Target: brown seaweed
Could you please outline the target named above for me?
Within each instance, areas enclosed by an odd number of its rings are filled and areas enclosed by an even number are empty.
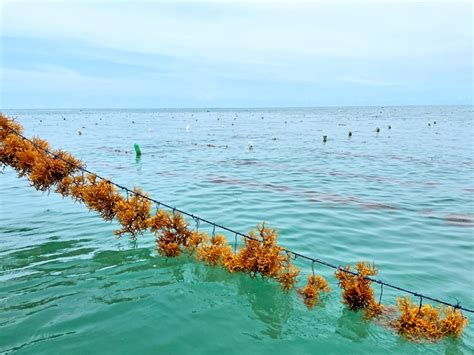
[[[319,275],[314,275],[312,274],[307,276],[307,283],[304,288],[298,290],[303,297],[304,302],[308,309],[310,309],[318,302],[320,294],[323,292],[326,293],[330,292],[331,290],[326,279]]]
[[[468,323],[468,320],[462,315],[461,311],[450,306],[446,306],[434,307],[428,304],[419,307],[406,296],[397,300],[397,304],[401,313],[398,318],[392,323],[399,334],[411,340],[424,340],[436,341],[444,337],[459,337]]]
[[[116,218],[122,226],[122,228],[113,232],[119,237],[127,233],[131,236],[132,240],[136,240],[138,234],[142,235],[148,227],[148,221],[150,217],[151,207],[151,202],[140,195],[144,195],[140,189],[135,188],[133,196],[128,199],[122,199],[117,202],[115,209]]]
[[[368,280],[367,277],[376,275],[378,272],[374,264],[359,262],[356,266],[357,275],[350,273],[352,267],[348,266],[344,269],[340,269],[336,270],[335,275],[339,282],[338,286],[344,290],[342,295],[343,301],[352,311],[364,310],[366,318],[372,318],[381,314],[383,307],[376,302],[374,296],[374,292],[371,286],[372,281]]]

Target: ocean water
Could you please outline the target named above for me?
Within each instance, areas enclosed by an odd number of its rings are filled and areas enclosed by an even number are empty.
[[[37,135],[48,140],[53,147],[65,149],[88,164],[89,169],[127,187],[139,186],[156,199],[243,232],[262,221],[279,230],[279,240],[286,248],[340,265],[372,260],[380,270],[379,279],[473,309],[474,211],[473,107],[423,107],[376,107],[281,109],[135,110],[7,110],[3,113],[17,117],[27,136]],[[295,292],[282,293],[274,282],[257,280],[205,266],[187,257],[166,260],[155,253],[153,236],[147,234],[134,243],[126,238],[116,239],[112,233],[118,224],[104,221],[81,205],[52,193],[39,193],[7,167],[0,178],[0,353],[66,353],[273,354],[417,353],[450,354],[472,353],[474,349],[474,316],[467,314],[470,324],[461,339],[450,339],[435,343],[410,343],[384,325],[365,321],[361,314],[345,309],[332,269],[316,265],[316,272],[326,277],[334,290],[309,312]],[[382,303],[394,305],[400,292],[385,288]],[[312,265],[298,259],[294,262],[302,269],[299,285],[303,285]],[[132,144],[139,143],[144,155],[136,160]],[[377,298],[381,289],[374,287]]]

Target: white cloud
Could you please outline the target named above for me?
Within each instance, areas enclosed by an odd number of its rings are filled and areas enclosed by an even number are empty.
[[[250,104],[265,93],[275,105],[305,102],[299,99],[304,92],[310,100],[323,92],[327,92],[326,100],[337,100],[341,97],[354,97],[353,83],[361,88],[372,101],[375,91],[382,98],[385,89],[391,99],[394,89],[401,95],[411,89],[439,88],[439,97],[462,94],[469,95],[465,78],[472,73],[472,3],[436,2],[414,3],[389,1],[373,2],[325,1],[316,3],[263,1],[259,3],[226,1],[207,3],[199,1],[175,1],[171,2],[141,1],[9,1],[0,2],[1,10],[0,35],[14,38],[4,43],[15,43],[15,37],[25,37],[33,40],[18,43],[33,43],[36,47],[32,49],[35,59],[22,58],[21,66],[14,61],[21,53],[28,53],[28,47],[10,51],[8,68],[2,63],[2,75],[4,94],[10,99],[15,95],[29,101],[28,93],[47,92],[58,99],[51,106],[61,103],[62,95],[74,99],[79,92],[85,98],[79,105],[87,105],[89,95],[100,92],[127,100],[132,97],[149,97],[152,106],[158,97],[168,102],[211,102],[215,105],[223,98],[233,103],[236,96]],[[65,51],[50,49],[55,43],[65,46]],[[38,47],[42,43],[49,44],[44,50]],[[47,65],[49,59],[55,65]]]
[[[196,57],[214,61],[255,62],[263,58],[287,62],[293,59],[327,57],[381,58],[434,55],[471,47],[472,37],[471,27],[472,23],[471,15],[467,4],[368,4],[364,3],[336,5],[330,3],[306,4],[279,3],[270,5],[254,5],[246,3],[192,5],[188,4],[122,3],[112,5],[105,2],[97,4],[74,2],[70,3],[37,1],[33,2],[8,2],[3,5],[2,34],[10,36],[35,36],[85,41],[97,46],[148,53],[163,54],[180,57]]]
[[[345,76],[337,76],[336,80],[344,82],[362,85],[373,86],[377,87],[378,86],[399,86],[403,84],[399,82],[390,81],[387,81],[383,79],[377,79],[364,77],[360,77],[349,75]]]

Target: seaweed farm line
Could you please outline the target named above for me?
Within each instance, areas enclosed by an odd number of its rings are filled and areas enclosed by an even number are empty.
[[[400,304],[399,306],[406,310],[406,318],[402,321],[409,322],[398,326],[405,327],[413,320],[421,319],[433,315],[432,310],[428,305],[422,304],[428,300],[452,307],[452,311],[461,310],[471,314],[474,311],[465,304],[469,304],[469,299],[463,296],[461,291],[459,297],[453,302],[450,301],[441,297],[433,297],[433,290],[429,291],[418,292],[418,290],[424,289],[423,286],[413,288],[413,284],[408,278],[404,278],[405,282],[404,283],[412,287],[400,287],[396,284],[404,284],[399,282],[394,282],[388,283],[370,275],[375,275],[376,271],[370,271],[370,269],[365,269],[361,266],[354,270],[348,269],[333,262],[331,262],[318,258],[309,257],[314,249],[320,254],[321,245],[313,249],[309,249],[297,247],[298,251],[293,251],[294,247],[281,248],[277,245],[273,243],[272,250],[277,250],[277,254],[271,254],[280,260],[282,269],[276,273],[266,271],[269,278],[274,278],[280,281],[277,282],[286,282],[292,287],[293,283],[297,281],[293,278],[297,276],[290,271],[293,268],[292,263],[298,261],[307,261],[308,266],[304,267],[304,271],[310,269],[309,274],[315,276],[315,265],[323,265],[329,268],[336,270],[336,277],[340,280],[340,285],[343,289],[343,300],[350,309],[365,309],[365,307],[369,307],[368,304],[362,303],[356,306],[350,302],[351,297],[348,293],[353,292],[350,287],[356,287],[357,290],[361,284],[362,280],[366,280],[366,283],[364,287],[367,287],[367,297],[371,298],[372,310],[374,310],[376,306],[374,298],[374,294],[369,284],[376,284],[380,285],[380,290],[378,290],[377,295],[378,304],[383,303],[383,298],[388,297],[383,294],[387,294],[387,289],[395,290],[410,294],[418,298],[419,303],[413,304],[408,303],[406,304]],[[198,254],[197,257],[210,265],[219,264],[225,265],[223,257],[224,254],[219,254],[227,250],[225,244],[226,242],[221,246],[222,240],[218,239],[218,233],[222,231],[230,232],[231,236],[230,244],[233,244],[234,255],[240,255],[242,249],[239,247],[239,253],[235,254],[237,250],[238,237],[244,238],[244,243],[247,249],[251,247],[257,247],[254,245],[252,246],[251,242],[254,241],[265,244],[265,238],[269,238],[272,232],[269,230],[260,230],[260,234],[252,234],[248,235],[237,231],[232,222],[230,224],[232,227],[228,227],[224,226],[230,222],[224,222],[219,224],[212,222],[212,218],[206,218],[204,219],[193,214],[173,207],[174,204],[178,205],[179,199],[173,198],[176,202],[172,203],[167,203],[165,204],[160,201],[150,198],[147,194],[140,192],[142,191],[125,187],[126,183],[122,184],[117,184],[110,180],[97,175],[93,173],[88,169],[79,164],[71,163],[71,160],[67,157],[60,154],[59,157],[57,152],[52,152],[48,149],[44,149],[38,142],[29,140],[20,134],[23,140],[37,145],[37,148],[47,151],[50,156],[54,156],[56,160],[61,160],[66,162],[72,166],[72,170],[78,171],[79,175],[75,174],[80,178],[82,173],[87,175],[82,179],[94,179],[103,180],[107,184],[112,185],[125,192],[127,198],[125,203],[124,201],[124,206],[131,203],[137,203],[137,207],[141,206],[141,201],[146,201],[155,207],[156,207],[158,213],[160,207],[167,208],[170,212],[170,214],[166,214],[160,215],[159,220],[155,221],[159,225],[158,229],[162,228],[163,218],[171,218],[167,223],[172,220],[175,216],[184,215],[191,217],[195,224],[195,231],[201,226],[206,225],[212,229],[212,236],[208,237],[209,241],[197,247]],[[339,197],[326,197],[322,198],[322,193],[316,193],[312,191],[308,194],[299,186],[283,187],[283,185],[278,185],[274,182],[263,184],[262,185],[280,193],[286,194],[289,196],[295,192],[295,196],[304,196],[308,195],[311,201],[313,200],[324,201],[333,201],[338,204],[342,203],[343,199]],[[125,213],[130,213],[124,210],[117,217],[122,224],[123,228],[121,233],[131,233],[135,238],[135,232],[140,233],[140,228],[133,224],[134,222],[126,221],[128,217],[125,217]],[[456,211],[448,210],[447,211],[446,215],[449,216],[449,220],[456,221],[462,221],[454,223],[467,223],[467,226],[461,226],[448,227],[451,228],[469,228],[470,219],[469,216],[469,212],[462,214],[456,214]],[[157,235],[157,245],[166,256],[176,252],[176,249],[166,249],[172,244],[169,239],[164,238],[164,232],[159,232]],[[377,201],[364,200],[363,196],[359,196],[355,198],[350,197],[346,199],[350,203],[360,204],[362,206],[381,206],[388,205]],[[219,183],[237,181],[236,179],[233,180],[222,176],[222,169],[217,168],[215,173],[209,177],[209,181],[215,181]],[[157,155],[158,153],[150,149],[146,144],[142,144],[143,140],[140,142],[144,152],[142,159],[148,159],[147,154],[151,157]],[[258,149],[263,147],[260,141],[254,137],[248,137],[252,139],[254,151],[246,154],[259,154]],[[352,128],[351,131],[356,133],[354,135],[350,135],[349,140],[346,136],[346,142],[353,144],[356,138],[365,134]],[[216,144],[207,144],[207,147],[210,152],[220,149],[226,149],[225,146]],[[432,216],[439,212],[435,210],[430,211],[424,211],[420,218],[433,218]],[[319,287],[318,284],[324,281],[312,279],[308,276],[308,281],[307,290],[310,285]],[[382,128],[381,132],[377,132],[377,135],[373,134],[372,139],[377,140],[383,140],[384,129]],[[388,212],[391,213],[398,214],[401,206],[392,203],[390,204],[391,210],[396,212]],[[374,260],[378,263],[378,258],[376,252],[372,255],[366,256],[361,260]],[[36,187],[45,191],[49,190],[47,182],[43,181]],[[425,325],[420,323],[419,327],[416,331],[415,338],[422,334],[422,330]],[[446,330],[441,330],[445,328],[441,328],[440,332],[433,335],[438,338],[444,332],[449,332],[445,334],[449,334],[451,328],[446,328]],[[351,154],[358,157],[354,159],[365,159],[360,151],[356,152],[352,152]],[[138,184],[145,187],[150,192],[150,187],[144,179]],[[154,173],[165,173],[170,170],[156,168]],[[452,282],[456,283],[456,279],[454,278],[451,280],[446,280],[442,283],[447,286]],[[92,208],[104,215],[104,208],[92,207]],[[249,168],[252,169],[252,160],[242,160],[243,163],[249,162]],[[413,158],[401,157],[402,160],[408,161],[408,159],[412,159],[412,163],[417,163]],[[136,159],[137,167],[142,168],[143,166],[140,162],[139,158]],[[40,177],[34,177],[30,176],[31,181],[35,184],[35,178],[37,182]],[[392,129],[391,132],[392,132],[399,127],[391,122]],[[88,125],[81,129],[83,130],[87,136],[88,132]],[[257,188],[257,184],[247,184],[246,186],[253,188]],[[322,270],[317,269],[316,273],[322,272],[322,274],[326,277],[327,273]],[[242,266],[237,266],[237,269],[243,268],[243,270],[247,270],[246,268],[251,266]],[[168,153],[171,155],[177,153],[172,148]],[[437,126],[443,123],[443,119],[438,119]],[[163,157],[160,153],[160,159],[155,159],[158,164]],[[461,318],[454,320],[454,317],[452,322],[461,322]],[[439,159],[440,164],[447,164],[447,162]],[[86,197],[86,204],[91,208],[91,202],[88,202]],[[227,217],[223,220],[228,220],[231,216],[226,212]],[[382,126],[381,122],[377,122],[374,126]],[[423,157],[419,156],[417,159],[423,162]],[[365,179],[364,175],[361,175],[356,178]],[[178,169],[177,172],[183,172],[185,177],[185,173],[182,169]],[[172,224],[175,231],[177,230],[176,224]],[[239,179],[245,182],[245,177],[243,176]],[[93,182],[94,188],[98,187],[96,182]],[[331,132],[330,137],[336,136],[336,134]],[[329,144],[338,144],[334,141],[330,141]],[[272,222],[272,218],[260,218],[262,219],[267,219]],[[193,116],[189,115],[188,119],[191,121]],[[215,159],[211,152],[211,161]],[[362,298],[362,302],[365,296],[361,295],[357,296]],[[397,180],[403,179],[403,176],[399,176]],[[282,233],[282,237],[286,235],[287,231]],[[236,121],[237,113],[232,121]],[[395,178],[391,183],[398,182]],[[74,147],[69,147],[69,150],[74,150]],[[412,270],[416,270],[416,264],[414,268],[412,265]],[[464,164],[471,164],[467,160]],[[407,209],[405,213],[412,213]],[[112,214],[118,212],[110,210]],[[344,273],[348,277],[341,277]],[[209,212],[203,212],[204,214],[209,215]],[[326,251],[322,254],[327,255],[327,247]],[[292,256],[286,259],[285,255]],[[321,291],[324,287],[324,283],[321,286]],[[263,162],[262,167],[265,167],[265,162]],[[245,164],[240,167],[245,169]],[[284,174],[282,169],[279,174]],[[282,244],[288,244],[287,242],[283,241]],[[336,260],[333,256],[329,259]],[[377,179],[379,180],[384,177],[378,177]],[[136,185],[136,182],[132,182],[133,185]],[[73,198],[77,198],[74,194],[73,194]],[[170,224],[165,228],[170,228]],[[306,296],[312,292],[310,292],[305,294]],[[105,213],[106,217],[110,214]],[[230,123],[230,117],[227,117]],[[332,152],[335,153],[340,154],[340,152]],[[351,257],[351,263],[354,261]],[[198,117],[201,119],[202,114]],[[350,173],[355,176],[354,172]],[[187,127],[185,131],[189,131]],[[327,150],[331,148],[323,148]],[[93,165],[97,165],[96,163],[92,163]],[[342,234],[342,238],[344,238],[344,234]],[[200,240],[197,245],[202,242]],[[359,286],[353,286],[358,284],[359,282]],[[216,173],[219,174],[216,178]],[[424,214],[428,217],[423,217]],[[317,294],[313,297],[318,297]],[[393,297],[393,294],[388,295]],[[439,326],[444,327],[444,324]],[[306,251],[301,252],[302,249]],[[267,119],[268,115],[264,118]],[[101,120],[97,120],[96,123]],[[366,136],[364,139],[368,139]],[[432,160],[430,164],[433,164]],[[104,171],[108,171],[105,168]],[[116,175],[114,172],[112,175]],[[410,182],[412,185],[414,182]],[[186,205],[190,205],[188,202]],[[201,207],[200,210],[204,210]],[[133,218],[133,221],[137,220]],[[190,231],[189,233],[195,233]],[[172,248],[175,248],[174,244]],[[265,250],[260,252],[266,252]],[[343,258],[338,260],[344,260]],[[266,274],[262,274],[264,277]],[[448,323],[454,325],[454,323]],[[330,150],[328,153],[331,154]],[[56,146],[56,141],[54,143]],[[295,243],[290,243],[291,245]],[[292,123],[296,122],[296,120]],[[369,157],[369,159],[373,159]],[[263,115],[262,120],[263,122]]]
[[[161,206],[170,209],[173,213],[177,212],[190,217],[196,222],[196,230],[201,222],[207,223],[213,227],[213,235],[215,235],[215,227],[234,234],[236,238],[239,236],[248,239],[258,240],[250,236],[218,224],[214,222],[201,218],[193,214],[159,201],[141,193],[118,184],[110,180],[100,176],[90,171],[84,167],[73,163],[69,160],[65,159],[38,145],[34,142],[24,136],[14,129],[6,127],[16,135],[31,143],[37,148],[57,159],[59,159],[72,166],[78,170],[90,174],[115,186],[126,193],[128,201],[129,195],[134,195],[154,203],[158,211]],[[420,309],[422,304],[423,299],[432,301],[471,313],[474,313],[474,310],[463,306],[459,302],[455,304],[425,295],[420,292],[413,291],[402,287],[390,284],[381,280],[364,276],[364,278],[370,281],[381,285],[381,297],[383,292],[383,286],[389,287],[420,298]],[[295,259],[299,257],[308,261],[329,267],[356,276],[360,273],[348,270],[341,266],[336,266],[320,259],[308,256],[283,248],[282,251],[294,257]],[[237,238],[234,243],[237,244]],[[312,268],[314,271],[314,264]]]

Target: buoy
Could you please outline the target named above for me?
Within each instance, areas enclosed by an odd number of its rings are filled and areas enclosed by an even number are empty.
[[[378,126],[376,129],[377,134],[378,133],[380,132],[380,128]]]
[[[248,148],[249,150],[253,150],[253,145],[251,141],[249,141],[248,144]]]
[[[389,131],[391,129],[391,125],[389,125],[388,127]]]
[[[78,135],[82,135],[82,131],[81,130],[77,130]]]
[[[186,127],[186,131],[189,131],[190,129],[190,125],[187,125]]]
[[[138,144],[136,143],[134,143],[134,147],[135,151],[137,157],[141,156],[142,152],[141,154],[141,150]]]
[[[351,137],[352,137],[352,133],[353,132],[349,131],[348,136]]]
[[[327,137],[325,134],[323,137],[323,142],[326,143],[327,141]]]
[[[435,121],[432,123],[436,124],[438,122]]]
[[[428,126],[431,126],[431,123],[428,123]]]

